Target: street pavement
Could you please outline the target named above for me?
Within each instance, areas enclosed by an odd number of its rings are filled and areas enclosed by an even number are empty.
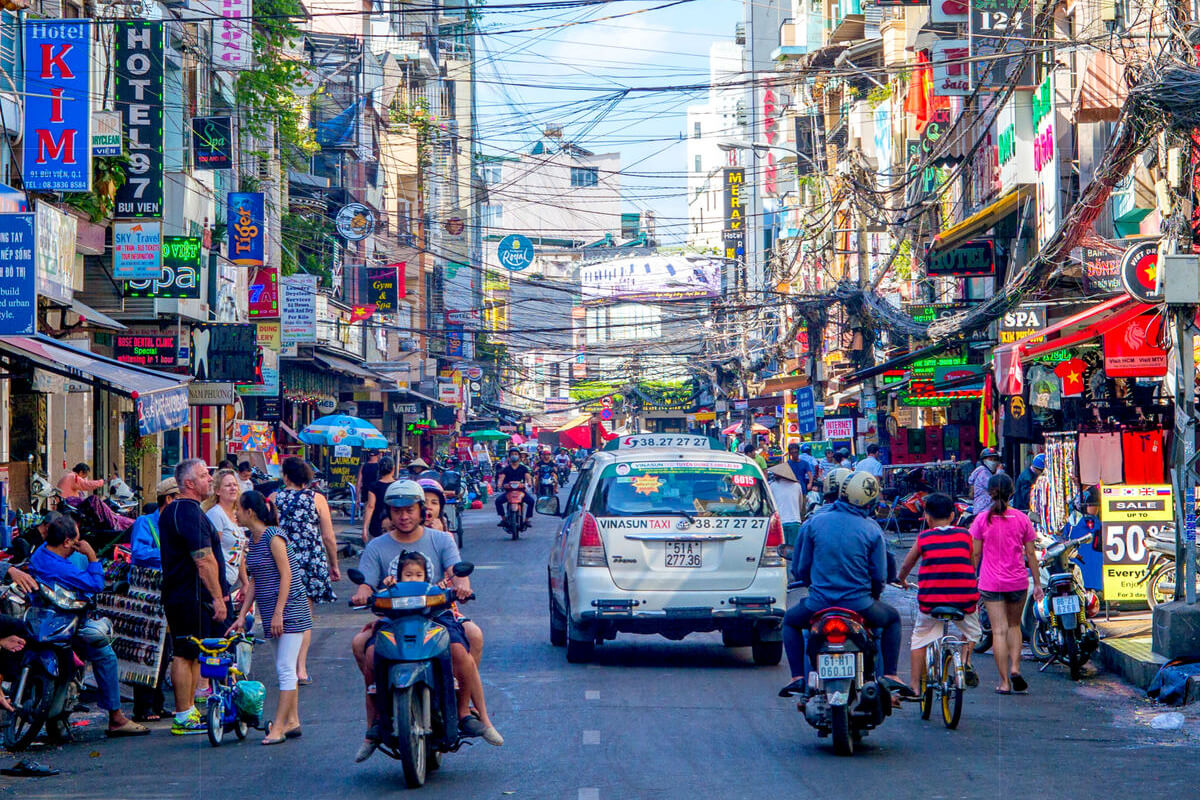
[[[1200,772],[1200,718],[1190,711],[1182,728],[1156,731],[1149,722],[1164,712],[1109,676],[1095,675],[1073,684],[1059,666],[1039,675],[1029,662],[1030,696],[993,695],[996,673],[989,654],[980,659],[982,687],[969,692],[960,729],[947,732],[939,721],[924,722],[910,703],[869,736],[853,759],[838,758],[776,691],[787,679],[787,667],[755,668],[748,649],[725,650],[716,634],[672,642],[656,637],[623,637],[598,649],[594,665],[572,665],[549,643],[545,563],[556,520],[536,516],[534,528],[514,543],[495,526],[493,514],[479,510],[467,516],[464,557],[478,565],[472,580],[479,599],[466,611],[481,624],[487,639],[482,670],[493,720],[507,740],[501,749],[480,742],[448,756],[419,793],[427,798],[544,798],[556,800],[697,800],[701,798],[922,798],[1139,797],[1150,791],[1161,797],[1193,797]],[[304,737],[270,749],[258,745],[261,733],[211,749],[205,736],[173,737],[162,722],[150,737],[110,741],[93,735],[63,748],[37,748],[34,757],[63,771],[60,776],[41,779],[0,778],[0,797],[59,798],[367,798],[404,792],[401,766],[381,753],[360,766],[351,762],[364,730],[360,677],[349,651],[350,637],[368,618],[344,605],[352,587],[343,580],[338,604],[319,609],[310,664],[314,684],[300,690]],[[274,691],[273,662],[269,645],[257,647],[253,675]]]

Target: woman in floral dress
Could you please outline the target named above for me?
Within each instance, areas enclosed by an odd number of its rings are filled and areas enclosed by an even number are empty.
[[[340,579],[337,557],[337,546],[328,504],[323,496],[308,488],[313,478],[312,468],[302,459],[294,456],[284,460],[282,466],[284,486],[276,492],[272,499],[279,513],[281,528],[295,551],[311,611],[314,604],[337,600],[331,583]],[[312,683],[307,668],[307,656],[311,641],[311,631],[306,631],[299,655],[297,670],[299,683],[304,686]]]

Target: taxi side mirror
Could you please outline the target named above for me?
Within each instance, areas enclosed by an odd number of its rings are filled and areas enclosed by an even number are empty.
[[[553,495],[549,495],[538,499],[535,504],[535,510],[540,514],[552,516],[560,516],[560,511],[559,498]]]

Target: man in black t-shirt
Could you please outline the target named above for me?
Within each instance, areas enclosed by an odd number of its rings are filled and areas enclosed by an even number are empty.
[[[367,499],[367,493],[374,485],[380,476],[379,465],[381,451],[373,450],[368,453],[366,461],[361,464],[356,486],[356,495],[360,504],[365,506]]]
[[[176,467],[175,475],[180,497],[163,510],[159,522],[163,577],[162,598],[169,628],[175,644],[174,657],[171,665],[176,711],[172,734],[202,733],[206,728],[194,706],[194,696],[199,677],[199,650],[187,637],[203,638],[223,635],[231,619],[228,604],[229,589],[222,566],[224,562],[219,535],[199,504],[211,493],[212,479],[204,460],[187,458]]]
[[[526,520],[532,516],[533,504],[527,501],[528,491],[531,484],[531,476],[529,468],[520,462],[521,451],[515,447],[511,447],[508,453],[508,460],[496,473],[495,484],[498,496],[495,505],[499,518],[503,521],[507,490],[506,485],[512,483],[520,483],[526,491]]]

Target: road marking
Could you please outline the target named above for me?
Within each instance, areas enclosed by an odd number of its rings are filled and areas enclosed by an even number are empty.
[[[600,692],[597,690],[586,690],[585,693],[585,699],[590,701],[599,700],[600,698]]]
[[[583,745],[600,745],[600,730],[583,730]]]
[[[580,788],[578,794],[578,800],[599,800],[600,795],[598,788]]]

